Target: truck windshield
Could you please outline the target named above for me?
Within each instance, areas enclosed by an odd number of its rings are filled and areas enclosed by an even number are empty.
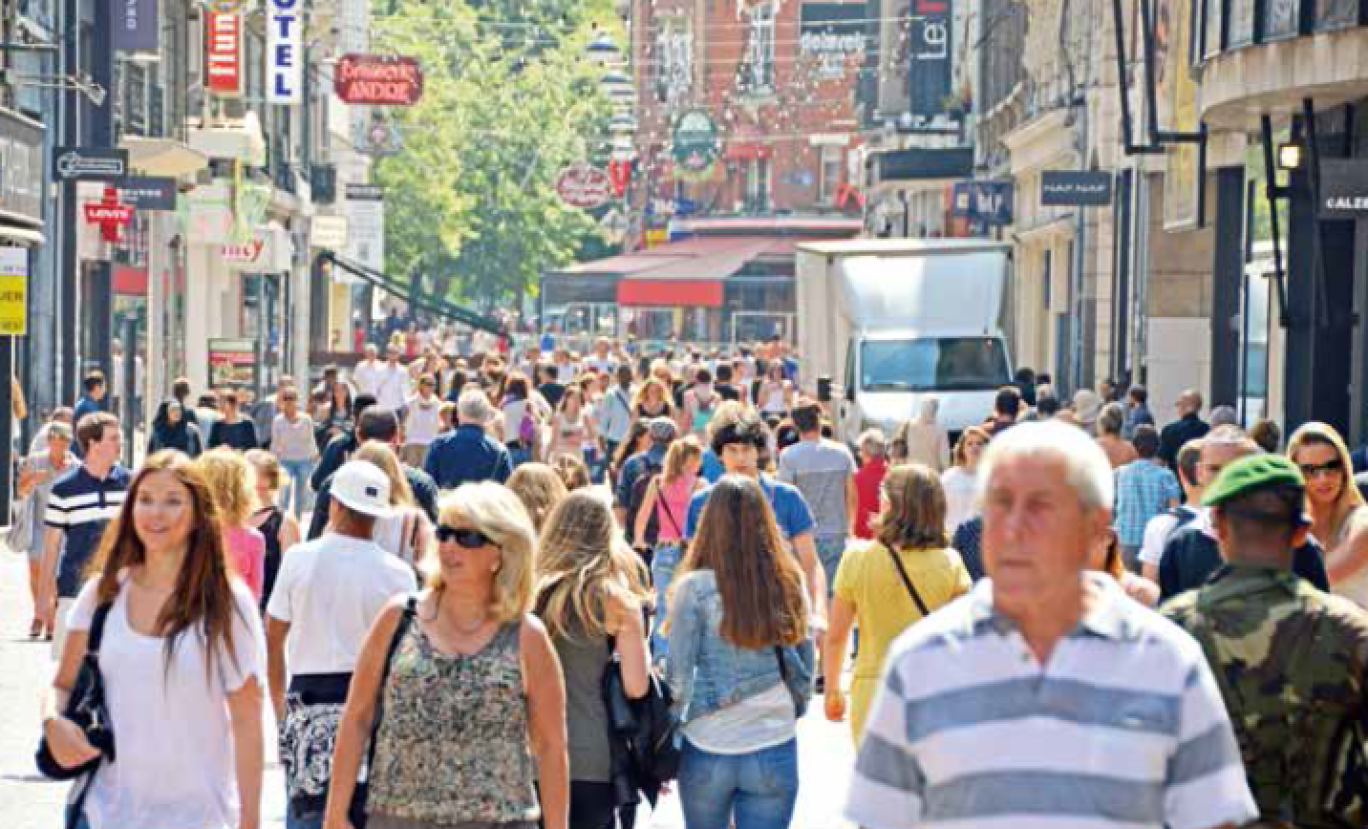
[[[957,337],[953,338],[924,338],[901,340],[865,341],[861,348],[861,389],[868,391],[952,391],[995,390],[1010,382],[1010,374],[1001,340],[990,337]]]

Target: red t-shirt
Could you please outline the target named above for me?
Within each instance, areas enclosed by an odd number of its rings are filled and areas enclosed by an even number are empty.
[[[869,539],[873,537],[870,520],[879,510],[880,487],[887,472],[886,459],[878,458],[865,463],[855,474],[857,494],[856,536],[863,539]]]

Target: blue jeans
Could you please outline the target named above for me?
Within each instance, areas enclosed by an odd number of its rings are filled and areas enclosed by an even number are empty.
[[[280,465],[291,480],[281,492],[279,505],[282,510],[292,510],[296,518],[308,507],[308,481],[314,468],[314,460],[279,460]]]
[[[531,458],[531,451],[520,444],[516,446],[510,445],[509,447],[510,458],[512,467],[516,469],[520,465],[530,462]]]
[[[656,601],[655,621],[651,636],[651,646],[654,659],[658,661],[664,659],[668,651],[667,637],[661,632],[661,627],[668,615],[667,594],[675,569],[682,557],[682,547],[676,543],[661,543],[655,547],[652,559],[651,572]]]
[[[694,746],[685,738],[678,781],[680,799],[687,829],[727,829],[734,819],[735,829],[788,829],[794,814],[799,784],[797,742],[795,738],[779,746],[741,755],[722,755],[709,753]]]
[[[321,829],[324,817],[324,812],[318,812],[305,815],[301,817],[295,817],[287,805],[286,814],[286,829]]]
[[[829,601],[833,595],[835,581],[840,562],[846,547],[846,540],[844,536],[835,537],[816,538],[814,544],[817,556],[825,574],[827,597]]]

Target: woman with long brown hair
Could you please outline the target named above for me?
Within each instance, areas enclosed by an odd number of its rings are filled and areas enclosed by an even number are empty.
[[[921,464],[895,466],[886,476],[880,490],[880,510],[873,522],[875,540],[846,550],[835,575],[824,661],[826,715],[832,722],[843,719],[847,708],[840,682],[846,645],[853,627],[858,619],[860,641],[851,688],[851,731],[857,745],[862,735],[864,721],[886,652],[895,638],[909,625],[971,589],[971,579],[958,553],[950,547],[944,528],[945,498],[935,470]]]
[[[559,474],[552,466],[537,462],[520,465],[507,480],[506,485],[518,498],[526,509],[536,533],[540,534],[546,521],[554,509],[568,495],[568,490]]]
[[[725,829],[732,821],[737,829],[778,829],[791,823],[798,790],[796,725],[811,691],[813,653],[809,636],[809,609],[801,567],[784,543],[765,492],[756,480],[733,475],[723,477],[711,490],[689,553],[676,571],[668,623],[669,677],[682,717],[683,751],[678,784],[686,823],[692,829]]]
[[[84,586],[72,610],[68,634],[43,727],[56,761],[70,769],[99,755],[78,726],[60,715],[86,652],[89,633],[98,615],[104,626],[99,661],[117,752],[117,764],[103,763],[95,774],[75,825],[100,828],[145,826],[258,827],[264,757],[262,712],[265,648],[256,601],[245,583],[233,576],[226,565],[216,508],[201,472],[177,451],[150,456],[133,480],[116,524],[106,534],[95,576]]]
[[[537,560],[538,592],[536,610],[557,652],[565,681],[570,773],[570,829],[612,829],[617,808],[629,805],[619,801],[613,784],[612,751],[609,741],[610,720],[601,685],[605,670],[611,659],[619,660],[624,693],[635,700],[648,691],[648,665],[643,609],[650,601],[646,567],[620,534],[606,497],[588,489],[570,493],[550,514],[541,535]]]

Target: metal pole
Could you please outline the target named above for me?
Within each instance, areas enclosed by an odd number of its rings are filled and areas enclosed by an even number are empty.
[[[121,403],[118,415],[123,428],[125,464],[132,469],[135,463],[135,392],[137,385],[136,370],[137,318],[135,314],[129,313],[121,318],[124,347],[122,357],[123,384],[118,391]]]

